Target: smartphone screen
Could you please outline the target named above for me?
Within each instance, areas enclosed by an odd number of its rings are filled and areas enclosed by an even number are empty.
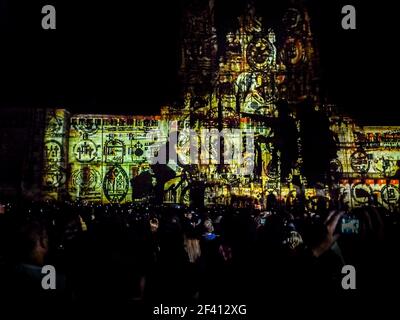
[[[359,219],[352,215],[345,215],[341,220],[341,225],[340,230],[341,234],[350,235],[355,234],[359,234],[360,230],[360,223]]]

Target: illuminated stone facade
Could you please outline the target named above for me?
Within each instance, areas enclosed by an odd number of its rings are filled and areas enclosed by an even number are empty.
[[[372,126],[358,127],[351,119],[334,115],[331,119],[331,130],[336,133],[339,150],[337,159],[333,159],[331,163],[331,174],[333,179],[336,183],[345,202],[351,207],[357,207],[372,203],[380,205],[392,210],[399,207],[400,152],[400,127]]]
[[[198,133],[201,141],[201,130],[238,129],[242,136],[224,137],[224,145],[239,145],[240,158],[245,160],[233,164],[202,162],[187,166],[174,163],[167,164],[172,175],[162,183],[164,201],[190,204],[194,194],[200,189],[205,205],[231,203],[236,199],[250,199],[264,206],[268,193],[274,193],[278,198],[292,201],[302,193],[308,198],[321,195],[329,197],[329,188],[325,185],[322,190],[307,188],[307,181],[302,175],[302,145],[299,122],[296,108],[290,108],[288,115],[295,124],[298,135],[296,160],[285,177],[281,173],[281,151],[277,145],[278,136],[277,123],[280,113],[278,101],[286,101],[291,107],[308,98],[320,110],[324,109],[319,100],[318,59],[310,29],[310,20],[306,10],[300,5],[288,9],[283,17],[279,30],[266,29],[252,6],[248,6],[243,16],[239,17],[239,30],[227,34],[223,54],[219,56],[214,21],[214,3],[210,0],[187,6],[184,18],[180,73],[182,80],[183,105],[176,107],[163,107],[157,116],[70,115],[61,109],[48,111],[44,151],[43,194],[45,198],[83,200],[105,203],[123,203],[148,198],[152,192],[143,195],[134,188],[145,188],[143,184],[134,184],[142,177],[155,188],[161,184],[148,160],[160,143],[165,143],[172,128],[180,133],[176,148],[179,158],[188,157],[188,138],[183,132],[189,128]],[[348,119],[331,115],[331,130],[337,135],[338,157],[332,161],[331,188],[339,188],[349,205],[356,206],[368,202],[366,194],[378,193],[378,202],[388,207],[398,206],[398,180],[393,178],[398,173],[399,155],[399,131],[395,128],[359,128]],[[254,137],[254,152],[248,155],[241,146],[247,135]],[[247,165],[250,158],[255,167],[250,173],[243,171]],[[149,133],[157,129],[161,134],[156,142]]]

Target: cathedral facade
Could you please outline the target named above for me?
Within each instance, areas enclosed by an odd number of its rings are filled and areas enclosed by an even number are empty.
[[[145,116],[92,115],[88,114],[70,115],[66,109],[46,110],[41,195],[44,199],[67,199],[106,203],[123,203],[153,197],[155,189],[162,193],[162,201],[191,204],[196,193],[203,195],[205,205],[229,204],[235,201],[249,201],[264,207],[267,195],[272,194],[283,201],[292,203],[301,196],[310,204],[318,197],[331,198],[334,188],[351,207],[369,203],[372,199],[387,207],[399,206],[399,188],[398,173],[400,157],[400,129],[378,127],[360,128],[350,119],[339,115],[329,106],[321,104],[318,74],[318,59],[307,10],[299,3],[288,8],[276,30],[269,27],[256,13],[254,6],[248,5],[244,13],[238,19],[238,29],[227,32],[222,49],[218,47],[217,32],[214,21],[214,0],[204,1],[190,1],[186,7],[183,22],[180,75],[182,80],[182,105],[162,107],[159,115]],[[314,109],[329,116],[330,126],[337,148],[336,157],[332,157],[329,178],[317,187],[308,182],[303,170],[303,143],[299,106],[306,100]],[[171,132],[178,133],[174,149],[178,156],[178,161],[165,161],[163,171],[148,160],[160,153],[160,148],[168,143]],[[209,153],[218,153],[218,162],[199,152],[199,161],[193,161],[189,152],[194,144],[187,132],[196,132],[198,139],[196,143],[199,149],[205,142]],[[287,161],[288,148],[283,138],[287,127],[293,128],[295,142]],[[234,160],[228,163],[224,157],[228,153],[235,153]],[[215,132],[215,136],[204,136],[204,132]],[[224,152],[213,150],[216,144]],[[140,187],[149,192],[139,192]],[[211,139],[218,139],[215,145]]]

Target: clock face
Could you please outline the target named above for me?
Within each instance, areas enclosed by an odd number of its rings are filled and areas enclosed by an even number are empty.
[[[75,159],[79,162],[83,163],[86,162],[90,162],[94,160],[97,156],[97,150],[98,148],[95,143],[91,140],[80,140],[74,147],[74,151]]]
[[[357,203],[362,204],[366,204],[368,203],[373,192],[371,187],[368,185],[361,183],[356,183],[351,189],[351,193],[352,197]]]
[[[385,202],[387,204],[395,205],[398,203],[400,195],[399,188],[391,184],[384,186],[381,191],[381,195],[383,202]]]
[[[265,71],[269,66],[270,61],[273,54],[273,47],[267,39],[263,38],[254,38],[250,43],[247,48],[247,61],[252,70],[257,71]]]

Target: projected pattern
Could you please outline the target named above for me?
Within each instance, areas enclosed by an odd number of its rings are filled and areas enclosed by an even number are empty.
[[[49,109],[46,113],[46,123],[43,152],[43,175],[42,186],[43,196],[45,199],[58,200],[65,190],[65,186],[67,179],[67,160],[68,156],[66,148],[68,114],[64,109]]]
[[[331,174],[338,185],[345,200],[351,207],[355,207],[365,205],[369,203],[376,203],[389,209],[393,209],[399,206],[400,153],[400,129],[397,127],[363,127],[362,129],[356,126],[350,118],[332,118],[332,125],[331,129],[337,134],[339,149],[338,158],[332,161]]]
[[[279,114],[277,102],[280,98],[295,106],[309,96],[317,108],[326,108],[319,100],[319,82],[315,70],[318,65],[307,11],[300,6],[289,8],[284,15],[277,34],[271,29],[266,29],[261,18],[256,15],[254,8],[250,5],[239,19],[238,30],[228,33],[222,49],[218,48],[212,1],[195,5],[187,4],[183,20],[180,76],[182,80],[183,92],[181,105],[162,107],[160,115],[149,117],[139,116],[75,115],[70,120],[65,110],[52,111],[48,113],[44,152],[43,190],[46,197],[57,199],[66,194],[75,199],[107,203],[122,203],[136,199],[144,199],[156,188],[162,187],[164,201],[189,203],[201,185],[206,205],[227,204],[236,199],[256,199],[262,203],[270,192],[283,201],[294,201],[299,193],[303,193],[311,208],[319,197],[328,197],[328,185],[322,191],[309,188],[302,174],[302,137],[296,109],[289,114],[295,122],[298,134],[297,141],[298,160],[283,178],[281,171],[281,153],[276,144],[280,139],[276,125]],[[399,191],[399,128],[358,128],[348,119],[344,121],[331,113],[332,131],[336,133],[339,150],[337,159],[332,159],[330,178],[351,206],[364,205],[374,195],[378,202],[387,207],[398,205]],[[151,155],[158,155],[171,130],[180,132],[175,148],[178,158],[166,164],[164,173],[167,178],[161,183],[148,160]],[[196,163],[191,163],[189,128],[194,130],[198,137],[197,145],[200,150]],[[204,129],[216,130],[220,133],[225,129],[237,129],[236,133],[224,135],[223,139],[213,136],[208,140],[201,134]],[[213,141],[218,141],[224,151],[216,161],[209,155],[219,155]],[[246,151],[248,136],[253,136],[254,149],[250,152]],[[160,130],[159,136],[148,135],[154,129]],[[223,161],[232,159],[229,164]]]
[[[132,200],[132,190],[130,182],[134,175],[139,174],[143,165],[147,160],[155,142],[147,139],[146,135],[149,130],[160,128],[160,117],[128,117],[77,115],[71,118],[71,128],[69,134],[69,167],[72,175],[69,180],[68,191],[72,199],[77,199],[100,202],[121,203]]]
[[[281,189],[280,164],[280,153],[273,144],[275,133],[270,124],[278,115],[276,100],[284,97],[293,101],[310,92],[314,85],[308,81],[313,78],[311,35],[306,12],[300,8],[290,9],[281,22],[287,41],[277,41],[273,30],[264,28],[261,18],[256,15],[253,7],[249,6],[239,20],[238,31],[226,34],[226,49],[223,58],[218,60],[216,31],[214,26],[213,7],[209,5],[192,6],[188,3],[183,24],[182,64],[180,72],[183,81],[184,101],[182,106],[162,108],[160,117],[128,117],[77,115],[72,117],[68,145],[68,193],[74,199],[119,203],[132,200],[133,191],[130,182],[142,174],[154,175],[146,160],[156,142],[146,138],[146,131],[156,128],[161,130],[165,138],[171,123],[176,121],[176,130],[193,129],[199,134],[199,145],[204,141],[201,129],[239,129],[242,136],[224,136],[222,145],[226,152],[217,164],[210,160],[206,151],[199,154],[200,163],[193,166],[169,165],[175,176],[164,184],[166,201],[187,202],[192,186],[201,182],[205,184],[205,197],[208,204],[229,203],[231,196],[264,198],[269,191],[279,196],[293,191],[293,186]],[[190,156],[188,152],[190,141],[181,133],[176,150],[181,161],[186,162]],[[249,135],[254,136],[254,151],[246,152],[244,146]],[[293,174],[300,175],[300,161],[293,169]],[[66,179],[56,175],[53,183],[61,183]],[[218,153],[210,142],[209,152],[214,155]],[[224,163],[224,158],[234,158],[229,164]],[[286,181],[290,181],[290,177],[285,177]]]

